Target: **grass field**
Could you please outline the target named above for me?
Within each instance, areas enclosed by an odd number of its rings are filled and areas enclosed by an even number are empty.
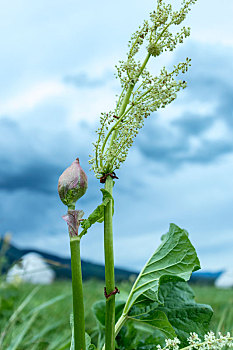
[[[3,334],[2,339],[0,339],[0,350],[64,350],[69,349],[70,331],[70,314],[72,309],[71,292],[71,287],[70,282],[57,282],[50,286],[42,286],[35,290],[35,286],[27,285],[22,285],[19,287],[7,287],[2,286],[0,290],[0,329]],[[203,287],[193,286],[196,296],[196,301],[200,303],[210,304],[214,311],[211,327],[212,331],[233,331],[233,289],[223,290],[212,287]],[[97,281],[91,280],[84,283],[85,306],[86,316],[86,328],[88,333],[96,324],[91,312],[91,306],[96,300],[104,299],[103,292],[104,283]],[[118,285],[122,293],[116,297],[119,299],[125,299],[130,288],[130,284],[125,282]]]

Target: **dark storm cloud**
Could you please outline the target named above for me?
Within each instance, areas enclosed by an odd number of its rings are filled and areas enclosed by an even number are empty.
[[[174,168],[178,167],[185,163],[198,163],[200,164],[212,162],[224,155],[233,152],[233,140],[224,140],[224,138],[220,140],[206,140],[202,138],[202,133],[210,128],[218,117],[215,115],[213,120],[207,117],[202,120],[199,118],[194,119],[188,118],[187,113],[183,119],[183,117],[178,121],[172,122],[170,130],[165,129],[156,123],[149,122],[145,128],[143,136],[138,138],[137,147],[143,155],[167,166]],[[191,142],[192,137],[198,137],[199,145],[194,148]]]
[[[231,142],[217,141],[206,141],[204,142],[203,142],[201,147],[200,150],[193,155],[184,157],[182,162],[190,162],[194,163],[205,164],[213,162],[223,155],[226,155],[233,152],[233,143]]]
[[[0,147],[0,189],[8,191],[23,190],[21,189],[37,192],[52,193],[54,190],[54,185],[57,181],[58,176],[62,170],[62,165],[56,164],[53,163],[52,159],[48,159],[46,156],[42,156],[36,149],[31,142],[28,132],[22,129],[18,122],[5,118],[0,119],[0,130],[1,136]]]
[[[87,194],[80,201],[81,208],[88,213],[100,203],[102,196],[98,189],[99,183],[88,171],[89,138],[91,131],[87,126],[85,122],[73,123],[73,128],[66,127],[66,112],[59,106],[55,109],[46,103],[45,106],[36,108],[31,116],[31,111],[16,120],[6,117],[0,119],[0,227],[0,235],[7,231],[13,232],[15,241],[20,244],[24,243],[30,246],[31,242],[36,241],[40,236],[42,241],[50,237],[56,241],[55,237],[62,232],[66,233],[67,229],[61,217],[67,209],[60,200],[57,191],[58,178],[77,156],[80,156],[81,165],[87,174],[88,178],[88,185]],[[53,249],[48,245],[47,250]]]
[[[193,50],[193,66],[188,75],[188,86],[186,94],[183,98],[183,111],[179,118],[171,122],[168,129],[156,121],[156,113],[148,120],[142,133],[138,138],[136,144],[141,153],[145,156],[171,168],[176,168],[185,163],[198,163],[200,164],[213,162],[220,157],[233,152],[233,139],[226,138],[226,135],[210,140],[205,138],[204,133],[209,131],[212,127],[216,126],[216,122],[221,122],[224,127],[230,131],[233,131],[233,81],[231,75],[225,72],[231,72],[232,60],[233,57],[226,56],[222,53],[221,62],[221,70],[216,71],[215,67],[219,62],[219,52],[215,53],[214,49],[206,47],[198,50],[197,55]],[[201,115],[197,112],[184,111],[193,101],[200,106],[207,103],[215,107]],[[195,147],[192,142],[195,137],[197,144]],[[180,102],[179,96],[176,102],[178,106]]]
[[[211,75],[208,77],[203,77],[203,73],[194,73],[190,75],[190,82],[188,87],[189,95],[187,99],[191,102],[192,98],[201,102],[199,103],[211,102],[215,103],[218,102],[218,105],[216,107],[215,113],[213,117],[216,119],[221,119],[225,121],[231,127],[233,127],[233,74],[227,77],[219,76],[210,76],[214,73],[210,70],[204,74]],[[233,60],[233,54],[232,57]]]
[[[56,189],[57,180],[63,169],[62,167],[55,164],[51,164],[50,160],[44,159],[38,159],[38,156],[37,159],[32,159],[30,164],[27,164],[19,169],[12,169],[12,165],[0,161],[3,166],[0,170],[1,174],[0,183],[0,189],[11,191],[22,189],[31,191],[35,192],[54,193]]]
[[[184,118],[177,120],[172,123],[172,125],[178,128],[186,135],[197,135],[197,136],[208,129],[213,125],[214,121],[213,119],[207,116],[208,117],[197,118],[196,114],[186,114]]]
[[[176,60],[182,60],[185,54],[185,50],[189,51],[192,58],[192,66],[187,74],[188,86],[187,91],[188,93],[186,101],[198,100],[202,103],[206,102],[206,101],[215,103],[219,102],[216,108],[214,117],[217,118],[224,119],[232,128],[233,124],[233,71],[232,67],[233,55],[233,50],[231,50],[227,47],[222,46],[221,48],[214,45],[199,44],[198,47],[182,47],[177,56]]]
[[[84,142],[86,144],[90,131],[84,122],[74,124],[72,131],[68,132],[61,120],[65,120],[65,115],[60,119],[57,110],[54,111],[46,105],[47,113],[42,109],[33,112],[33,122],[28,128],[27,126],[31,120],[30,116],[21,122],[5,117],[0,118],[0,191],[14,192],[21,191],[51,195],[57,195],[57,185],[58,179],[61,174],[71,163],[78,155],[80,158],[82,166],[88,174],[88,155],[90,151],[89,147],[83,147]],[[93,186],[92,181],[89,181],[89,188]],[[90,195],[89,200],[94,199]],[[55,114],[56,118],[51,117]]]

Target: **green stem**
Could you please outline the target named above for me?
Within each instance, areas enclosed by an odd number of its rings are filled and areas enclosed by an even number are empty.
[[[117,122],[114,125],[109,131],[103,143],[101,151],[103,153],[107,142],[110,135],[111,135],[112,132],[114,136],[115,134],[115,129],[121,121],[125,110],[127,106],[131,95],[133,90],[134,86],[135,85],[131,84],[128,89],[124,98],[121,106],[119,112],[118,116],[119,118]],[[109,150],[112,144],[113,137],[112,137]]]
[[[82,275],[81,268],[80,245],[80,237],[70,237],[71,260],[72,280],[73,302],[73,308],[74,330],[74,345],[75,343],[74,350],[86,350],[85,341],[85,332],[84,309],[83,296]]]
[[[117,336],[123,326],[127,320],[127,315],[123,314],[122,314],[120,318],[118,320],[115,326],[115,337]]]
[[[123,315],[125,314],[121,315],[121,316],[117,322],[115,326],[115,337],[117,336],[123,326],[127,320],[127,315]],[[102,350],[106,350],[105,343],[104,346],[103,345]]]
[[[138,73],[134,83],[130,84],[124,99],[121,106],[119,113],[119,117],[121,117],[124,113],[129,102],[131,95],[136,84],[139,78],[146,66],[148,62],[151,55],[152,54],[148,53]],[[111,140],[109,149],[110,149],[114,139],[115,139],[117,135],[117,131],[116,128],[113,132]]]
[[[106,206],[104,210],[104,238],[105,260],[105,275],[106,291],[109,295],[115,288],[114,264],[113,241],[112,215],[112,199]],[[113,295],[106,300],[106,305],[105,328],[105,344],[106,350],[115,350],[115,295]],[[113,179],[109,176],[108,176],[105,183],[105,188],[112,196],[113,183]]]

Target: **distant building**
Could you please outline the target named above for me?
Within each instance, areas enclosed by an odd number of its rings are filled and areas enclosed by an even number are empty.
[[[45,262],[42,256],[36,253],[29,253],[24,255],[23,255],[19,261],[9,269],[6,279],[8,283],[26,282],[34,284],[48,284],[52,283],[55,277],[55,273]]]
[[[224,272],[219,276],[215,282],[215,286],[221,288],[233,288],[233,270],[229,270]]]

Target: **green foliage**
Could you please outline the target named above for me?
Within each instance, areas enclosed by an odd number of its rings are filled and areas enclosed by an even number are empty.
[[[127,349],[132,350],[130,349],[135,349],[141,336],[141,332],[135,328],[134,324],[132,322],[128,322],[127,327],[124,326],[119,334],[116,339],[116,344],[118,349],[119,348],[121,350]]]
[[[191,332],[197,332],[200,336],[205,334],[208,329],[212,313],[211,308],[205,305],[197,304],[194,300],[194,295],[191,289],[185,281],[188,281],[193,271],[200,269],[200,264],[196,252],[189,239],[187,231],[180,228],[174,224],[171,224],[168,233],[162,236],[162,243],[151,257],[142,270],[135,282],[130,292],[122,313],[120,320],[116,326],[116,335],[126,322],[132,321],[139,324],[144,327],[144,333],[151,333],[149,337],[143,337],[148,346],[151,340],[153,345],[157,345],[156,338],[161,343],[165,344],[165,339],[173,339],[177,335],[183,344]],[[138,341],[142,343],[141,336]]]
[[[0,348],[6,350],[18,350],[22,349],[27,350],[59,350],[63,343],[70,342],[70,331],[67,338],[60,334],[55,335],[58,330],[63,328],[66,321],[66,318],[60,319],[58,318],[53,322],[48,314],[53,306],[59,304],[67,303],[67,293],[62,295],[56,295],[54,298],[51,292],[51,298],[47,298],[44,302],[40,302],[45,295],[42,296],[39,292],[40,288],[36,287],[26,286],[14,287],[3,283],[0,287],[0,295],[3,290],[5,296],[8,292],[11,297],[14,305],[11,304],[11,316],[7,318],[7,314],[3,308],[5,304],[1,304],[0,333]],[[43,315],[47,317],[47,322],[41,322]],[[70,346],[65,346],[63,350],[68,350]],[[54,339],[50,336],[54,334]],[[62,291],[64,294],[64,287]],[[12,295],[12,288],[14,292]]]
[[[86,350],[96,350],[96,348],[94,344],[91,344],[91,338],[86,332],[85,334]],[[74,350],[74,346],[72,343],[70,350]]]
[[[155,350],[156,348],[156,344],[163,344],[164,340],[164,336],[162,335],[154,329],[150,329],[147,325],[143,326],[143,324],[137,324],[132,322],[128,324],[127,323],[127,327],[123,327],[122,331],[120,333],[117,338],[117,344],[120,350],[144,350],[148,349]]]
[[[127,318],[132,320],[135,322],[139,322],[148,326],[153,329],[158,330],[163,334],[165,338],[173,338],[177,335],[176,334],[173,328],[169,322],[167,317],[165,313],[163,311],[159,310],[153,310],[149,312],[149,313],[136,316],[136,314],[134,317],[130,316]]]
[[[142,270],[135,282],[125,303],[117,301],[116,306],[116,320],[118,321],[116,325],[117,345],[120,349],[150,349],[152,345],[165,344],[165,339],[172,339],[177,336],[184,345],[191,331],[195,332],[202,336],[208,331],[210,322],[212,315],[212,309],[206,305],[197,304],[194,300],[194,295],[191,289],[187,284],[192,272],[200,268],[200,264],[195,250],[188,237],[188,232],[180,228],[174,224],[171,224],[168,232],[162,236],[162,243],[151,257]],[[98,348],[102,347],[104,343],[105,319],[105,301],[99,301],[93,305],[93,311],[97,322],[98,344]]]
[[[15,300],[17,297],[17,288],[14,286],[8,286],[5,284],[0,282],[0,311],[1,309],[0,316],[0,320],[6,318],[10,318],[11,315],[15,304]]]
[[[37,317],[37,313],[33,313],[30,318],[26,320],[25,321],[23,325],[21,325],[20,329],[19,329],[17,334],[12,342],[8,346],[7,350],[17,350],[21,343],[24,337],[27,333],[31,327]]]
[[[196,252],[189,239],[187,231],[180,228],[174,224],[171,224],[168,233],[162,236],[161,244],[142,270],[134,284],[127,300],[116,300],[116,322],[124,318],[116,338],[116,347],[121,350],[136,349],[140,350],[151,349],[156,345],[165,343],[165,339],[178,336],[183,346],[190,332],[196,332],[201,336],[205,334],[208,329],[212,313],[211,308],[206,305],[197,304],[194,300],[194,294],[185,281],[189,279],[192,272],[200,267]],[[72,347],[70,340],[70,332],[69,328],[64,335],[60,334],[51,344],[48,339],[49,334],[56,333],[57,328],[64,327],[64,322],[57,318],[56,322],[45,324],[40,329],[29,336],[31,328],[38,327],[38,322],[43,312],[47,313],[50,308],[65,301],[67,294],[61,293],[36,304],[32,304],[33,300],[41,295],[37,287],[27,295],[14,310],[10,318],[4,325],[1,340],[1,345],[10,344],[5,350],[15,350],[23,344],[25,350],[29,349],[68,350]],[[95,303],[92,308],[95,319],[97,323],[97,327],[87,322],[87,329],[90,336],[86,334],[87,350],[94,350],[97,344],[97,349],[101,349],[104,344],[105,318],[105,301],[101,300]],[[111,197],[107,191],[103,191],[103,203],[108,203]],[[93,290],[97,282],[90,284],[90,294],[84,292],[88,301],[88,295],[94,295]],[[14,293],[9,288],[9,292],[14,298]],[[0,295],[6,295],[5,289]],[[91,309],[86,304],[86,310]]]
[[[86,334],[86,350],[96,348],[90,343],[97,338],[97,348],[105,350],[104,339],[105,334],[106,350],[114,350],[114,321],[116,312],[116,321],[115,334],[117,346],[120,350],[139,349],[150,349],[155,346],[165,345],[167,350],[172,347],[178,350],[180,342],[185,345],[190,332],[196,332],[188,342],[199,341],[198,336],[203,336],[208,329],[212,313],[211,308],[205,305],[197,304],[194,300],[194,296],[187,283],[192,273],[201,267],[195,250],[188,237],[188,233],[174,224],[170,225],[169,232],[163,236],[161,244],[143,268],[136,280],[130,292],[126,302],[117,302],[115,307],[115,296],[113,292],[115,284],[114,271],[111,201],[113,203],[112,191],[114,172],[124,162],[136,136],[144,124],[145,119],[160,108],[164,108],[177,98],[177,92],[186,87],[186,81],[177,79],[182,74],[186,73],[190,65],[190,59],[186,58],[184,62],[178,63],[170,72],[163,66],[158,76],[152,75],[147,69],[147,65],[150,58],[156,57],[167,51],[172,51],[190,35],[190,27],[180,28],[178,32],[174,33],[174,26],[179,26],[184,20],[195,0],[182,0],[180,10],[175,10],[164,0],[157,0],[157,10],[150,13],[150,18],[132,35],[125,60],[120,61],[116,69],[122,90],[117,99],[115,108],[111,111],[101,115],[97,141],[94,145],[94,155],[90,162],[97,178],[105,175],[107,191],[102,189],[103,201],[81,224],[83,230],[80,235],[81,238],[93,224],[105,220],[104,233],[106,289],[111,296],[109,300],[95,303],[92,309],[98,326],[91,333],[92,339]],[[73,296],[77,296],[74,302],[74,325],[70,349],[85,350],[85,338],[82,285],[81,277],[78,283],[74,273],[77,259],[75,259],[71,249],[72,274],[73,278]],[[27,327],[29,328],[40,311],[40,306],[28,313]],[[136,58],[140,48],[144,48],[145,56],[142,62]],[[72,188],[68,195],[69,202],[77,194]],[[208,334],[205,338],[214,342],[212,334]],[[80,265],[80,253],[77,257]],[[44,308],[50,305],[46,302]],[[79,307],[75,308],[76,303]]]
[[[104,218],[104,207],[108,204],[110,200],[112,200],[113,212],[114,214],[114,201],[112,195],[105,189],[101,189],[101,190],[103,197],[102,203],[90,214],[88,218],[83,220],[81,223],[81,225],[83,229],[81,233],[80,232],[80,237],[81,237],[87,233],[87,231],[94,223],[99,222],[99,223],[103,222]]]
[[[91,344],[91,338],[88,333],[85,332],[85,343],[86,349],[84,350],[94,350],[96,349],[95,345]],[[71,314],[71,320],[70,318],[71,324],[72,334],[71,339],[70,350],[75,350],[74,341],[74,329],[73,314]],[[61,350],[60,348],[59,350]]]
[[[69,318],[72,311],[71,298],[65,298],[41,310],[37,317],[22,340],[20,345],[17,350],[69,350],[70,346],[70,333]],[[211,321],[210,328],[215,332],[221,331],[225,334],[228,331],[233,331],[233,289],[218,289],[212,286],[193,286],[197,303],[211,304],[214,311],[214,315]],[[154,330],[147,326],[143,326],[140,322],[135,322],[128,320],[125,326],[123,326],[117,338],[117,349],[155,350],[155,344],[162,344],[164,340],[163,336]],[[21,326],[24,327],[24,321],[27,317],[27,313],[49,300],[61,295],[67,294],[71,292],[70,281],[65,282],[56,282],[51,285],[41,287],[39,292],[34,296],[17,317],[16,324],[7,331],[8,340],[10,338],[12,342],[19,332]],[[93,304],[102,297],[104,303],[103,288],[103,282],[96,280],[90,280],[84,283],[85,302],[86,318],[86,330],[91,336],[93,344],[97,345],[97,330],[95,324],[95,318],[91,309]],[[4,297],[7,298],[9,290],[9,297],[11,300],[11,308],[5,312],[2,305],[0,311],[0,334],[9,319],[10,314],[19,306],[32,289],[31,285],[22,285],[16,288],[9,286],[4,288]],[[129,291],[131,286],[129,282],[126,282],[117,284],[121,292],[117,299],[123,298]],[[7,350],[7,346],[3,346],[2,349]]]
[[[163,239],[161,244],[146,264],[142,270],[134,284],[127,301],[124,310],[124,314],[128,314],[131,308],[137,300],[141,305],[142,301],[138,298],[143,295],[144,299],[149,299],[156,303],[161,303],[159,296],[159,289],[160,283],[171,280],[177,280],[182,279],[186,281],[191,277],[192,272],[200,268],[200,264],[195,250],[188,237],[186,230],[183,230],[174,224],[171,224],[168,232]]]
[[[103,327],[105,326],[105,302],[104,300],[100,300],[93,304],[93,305],[92,309],[95,317],[100,326]],[[120,300],[117,300],[115,306],[116,321],[120,318],[125,302]]]
[[[106,305],[104,300],[100,300],[93,304],[92,309],[94,315],[97,323],[98,339],[98,349],[101,349],[104,344],[105,324],[105,317],[106,313],[105,309]],[[115,306],[115,317],[116,321],[120,318],[125,302],[123,301],[116,301]]]
[[[198,286],[193,286],[194,293],[197,297],[198,302],[211,305],[214,311],[213,316],[211,321],[211,325],[210,329],[217,333],[220,331],[225,334],[228,331],[233,332],[233,289],[218,289],[212,286],[200,286],[196,285]]]
[[[190,286],[185,282],[179,281],[177,282],[169,282],[161,284],[159,292],[160,298],[164,302],[157,308],[165,313],[170,323],[174,329],[176,334],[181,342],[182,345],[187,345],[186,341],[190,334],[190,332],[194,332],[203,337],[209,330],[209,326],[211,318],[213,314],[212,308],[208,305],[200,304],[196,303],[194,299],[195,296]]]
[[[165,345],[165,339],[172,339],[177,336],[180,341],[181,346],[187,346],[187,339],[190,335],[191,331],[197,333],[202,339],[209,329],[209,325],[213,312],[210,306],[196,303],[194,300],[194,294],[187,282],[181,281],[175,282],[166,282],[161,284],[159,290],[159,295],[161,302],[156,308],[153,302],[150,312],[147,304],[147,313],[143,308],[143,302],[141,301],[141,308],[136,308],[132,307],[130,316],[127,316],[127,324],[122,328],[127,328],[127,331],[123,330],[124,337],[121,330],[117,339],[119,345],[121,349],[128,349],[124,346],[130,337],[130,333],[138,333],[133,342],[135,349],[152,349],[157,345]],[[128,325],[129,320],[134,322]],[[136,315],[136,310],[140,312]],[[145,298],[144,301],[149,302]],[[125,336],[127,339],[123,340]]]

